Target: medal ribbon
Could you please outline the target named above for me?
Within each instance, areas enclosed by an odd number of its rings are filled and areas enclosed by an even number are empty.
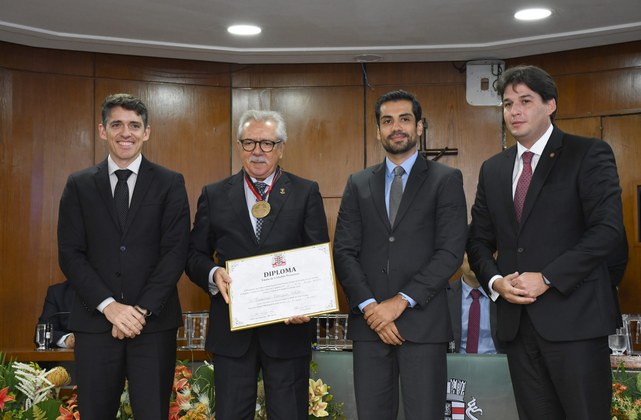
[[[275,184],[281,173],[280,167],[278,167],[275,175],[272,180],[271,184],[267,190],[263,195],[259,194],[255,186],[246,172],[245,174],[245,179],[248,186],[258,201],[264,201],[269,194]]]

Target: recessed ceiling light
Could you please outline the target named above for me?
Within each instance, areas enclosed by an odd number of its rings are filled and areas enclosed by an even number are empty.
[[[551,15],[551,11],[549,9],[537,8],[533,8],[531,9],[527,9],[521,10],[515,13],[514,17],[519,20],[527,20],[525,21],[538,20],[543,19],[548,17]]]
[[[234,25],[227,28],[228,32],[235,35],[245,35],[243,36],[251,35],[255,35],[261,33],[262,29],[260,27],[253,25]]]

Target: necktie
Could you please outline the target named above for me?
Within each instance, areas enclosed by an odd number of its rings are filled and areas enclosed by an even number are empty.
[[[402,176],[406,172],[401,166],[396,166],[393,171],[394,177],[391,185],[389,203],[389,216],[390,224],[393,225],[395,220],[396,215],[399,207],[403,192]]]
[[[263,195],[265,192],[268,186],[266,183],[259,181],[254,184],[254,185],[256,189],[260,196],[264,199]],[[263,219],[261,218],[257,218],[256,223],[256,230],[255,234],[256,234],[257,241],[260,241],[260,237],[262,229]]]
[[[514,198],[514,204],[517,221],[520,223],[525,199],[532,177],[532,170],[531,163],[534,153],[527,151],[522,154],[523,166],[522,172],[518,180]]]
[[[116,170],[115,173],[118,179],[114,192],[114,198],[117,214],[121,229],[124,229],[129,205],[129,190],[127,182],[128,177],[132,174],[131,170],[126,169],[124,170]]]
[[[480,327],[480,304],[479,299],[482,293],[477,289],[473,289],[470,293],[473,299],[470,305],[467,329],[466,353],[478,353],[478,346]]]

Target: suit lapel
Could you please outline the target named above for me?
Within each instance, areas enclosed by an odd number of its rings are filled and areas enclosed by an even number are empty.
[[[268,201],[271,207],[269,215],[264,219],[261,234],[261,242],[264,242],[269,235],[278,217],[281,210],[285,204],[290,194],[289,188],[290,184],[290,179],[287,173],[281,171],[281,174],[275,183],[269,194]]]
[[[555,127],[538,162],[528,189],[523,209],[521,224],[523,226],[533,208],[537,198],[546,180],[556,161],[561,150],[563,133]]]
[[[101,198],[111,217],[116,229],[120,229],[119,223],[113,198],[109,176],[107,160],[105,159],[96,166],[96,172],[94,175],[94,180],[98,193]]]
[[[385,198],[385,161],[383,163],[372,168],[372,175],[369,180],[369,185],[373,202],[372,207],[377,212],[383,223],[391,231]]]
[[[399,224],[411,206],[412,203],[419,194],[419,192],[427,178],[429,173],[429,168],[427,160],[420,156],[418,156],[410,172],[402,197],[394,224],[395,226]]]
[[[137,177],[130,205],[128,212],[123,235],[128,231],[137,213],[140,209],[143,201],[146,195],[149,190],[155,176],[154,165],[146,159],[143,156]]]
[[[238,217],[240,225],[247,231],[249,237],[253,238],[254,242],[257,243],[254,230],[251,221],[247,207],[244,186],[245,179],[244,178],[244,173],[242,170],[228,180],[228,196],[231,207],[233,207],[235,213]]]
[[[504,158],[501,164],[498,182],[501,193],[501,198],[503,202],[502,208],[508,209],[508,219],[515,231],[518,230],[518,223],[514,209],[514,205],[512,180],[513,174],[517,151],[517,146],[512,146],[511,148],[507,149],[503,155]]]

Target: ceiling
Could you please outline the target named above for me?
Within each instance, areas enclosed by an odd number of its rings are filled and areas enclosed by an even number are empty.
[[[195,0],[1,0],[0,5],[0,41],[48,48],[237,63],[315,63],[367,61],[380,56],[380,61],[465,61],[481,59],[501,59],[631,41],[641,40],[641,0],[526,0]],[[549,19],[536,22],[519,22],[512,18],[517,9],[534,6],[551,8],[553,13]],[[264,30],[259,36],[239,38],[226,33],[227,26],[240,23],[260,25]]]

